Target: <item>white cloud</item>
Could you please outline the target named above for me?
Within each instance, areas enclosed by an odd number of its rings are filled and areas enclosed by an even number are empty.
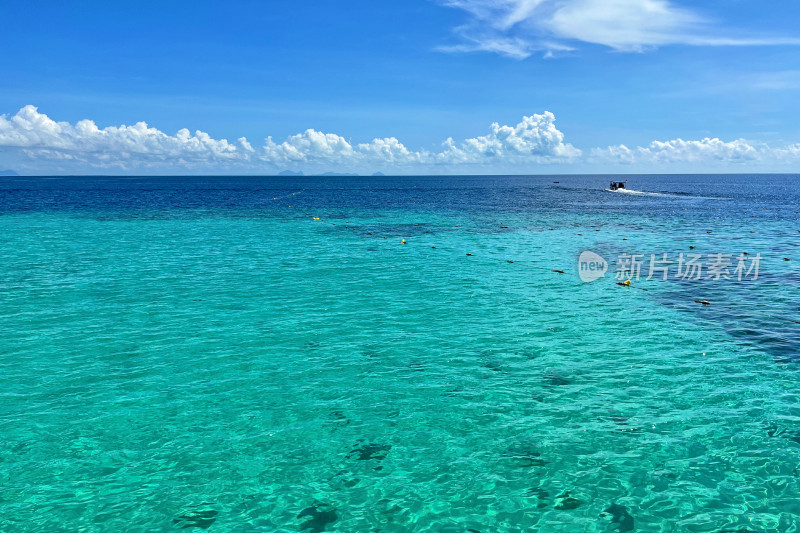
[[[481,51],[495,53],[515,59],[524,59],[530,56],[532,52],[536,50],[530,43],[522,39],[516,38],[508,38],[500,36],[474,36],[469,34],[469,32],[464,32],[462,36],[464,43],[453,45],[438,46],[436,49],[443,52],[476,52]]]
[[[282,165],[303,162],[316,162],[321,161],[331,163],[340,164],[353,158],[357,154],[347,140],[335,134],[327,134],[309,129],[302,133],[292,136],[281,144],[277,144],[268,136],[261,159],[267,161]]]
[[[395,137],[376,138],[368,142],[354,143],[339,135],[309,129],[278,143],[268,136],[262,146],[254,146],[243,137],[234,142],[214,138],[202,131],[191,133],[185,128],[171,136],[142,122],[129,126],[99,127],[89,119],[73,123],[55,121],[32,106],[26,106],[13,116],[0,115],[0,168],[11,168],[22,160],[30,172],[80,173],[98,169],[113,169],[120,172],[154,172],[177,173],[188,171],[266,173],[289,169],[313,173],[328,171],[371,173],[378,170],[400,173],[531,173],[540,165],[551,165],[550,170],[595,172],[613,169],[650,172],[673,170],[707,171],[712,169],[791,170],[800,162],[800,143],[776,147],[743,139],[727,141],[715,137],[696,140],[675,139],[631,147],[622,144],[592,149],[586,153],[566,142],[564,133],[556,127],[556,117],[550,112],[523,117],[516,125],[491,124],[487,134],[462,140],[446,139],[437,150],[410,149]]]
[[[743,139],[725,142],[717,138],[705,138],[701,140],[688,140],[678,139],[666,141],[653,141],[648,146],[631,148],[624,145],[619,145],[593,149],[590,153],[590,159],[596,163],[643,164],[657,165],[662,167],[677,163],[708,164],[724,163],[733,164],[745,164],[757,162],[772,163],[800,156],[800,150],[794,150],[793,146],[774,149],[764,144],[749,142]]]
[[[604,45],[620,51],[639,51],[644,47],[680,43],[687,43],[693,32],[700,29],[703,20],[687,10],[676,7],[664,0],[573,0],[554,11],[545,26],[555,34],[564,38]]]
[[[186,129],[181,129],[172,137],[142,122],[130,126],[108,127],[100,130],[92,120],[82,120],[73,125],[66,122],[56,122],[38,111],[36,107],[29,105],[19,110],[17,114],[9,118],[5,115],[0,116],[0,146],[20,148],[32,157],[51,159],[72,159],[102,166],[126,160],[134,160],[144,164],[179,159],[185,164],[243,160],[246,152],[253,149],[243,137],[237,144],[232,144],[225,140],[214,140],[206,132],[196,131],[193,135]]]
[[[444,151],[439,154],[440,159],[462,162],[489,162],[493,160],[512,161],[534,157],[549,159],[556,158],[570,159],[580,156],[581,151],[569,144],[564,144],[564,134],[555,127],[555,116],[548,111],[543,114],[526,117],[515,126],[502,126],[497,123],[491,124],[491,134],[466,140],[458,148],[450,138],[446,143]]]
[[[97,168],[117,167],[122,169],[151,168],[227,168],[254,171],[267,171],[287,168],[312,171],[332,169],[367,170],[378,168],[400,167],[408,169],[453,165],[485,166],[566,161],[578,157],[582,152],[564,141],[564,134],[556,128],[554,114],[547,112],[526,117],[515,126],[492,125],[489,134],[456,142],[449,138],[438,153],[422,150],[412,151],[394,137],[382,138],[354,145],[342,136],[309,129],[278,143],[268,136],[262,148],[255,148],[243,136],[233,144],[224,139],[215,139],[201,130],[192,134],[184,128],[172,136],[142,122],[129,126],[99,128],[91,120],[82,120],[74,124],[55,121],[32,106],[24,106],[15,116],[0,115],[0,147],[17,149],[33,160],[46,161],[78,162]]]
[[[358,144],[358,150],[368,159],[382,161],[391,164],[399,164],[422,163],[430,160],[430,154],[425,151],[411,151],[401,143],[398,139],[391,137],[392,138],[374,139],[371,143],[365,144]]]
[[[711,23],[694,11],[677,5],[669,0],[438,0],[445,6],[464,10],[470,14],[472,20],[455,30],[461,43],[440,47],[441,51],[462,52],[483,50],[518,59],[527,57],[537,50],[562,51],[572,49],[571,43],[580,42],[603,45],[618,51],[636,52],[653,47],[675,44],[703,46],[749,46],[786,44],[799,45],[799,38],[769,37],[765,38],[731,37],[720,35]]]
[[[800,143],[796,143],[788,146],[784,148],[780,148],[775,150],[776,155],[781,159],[797,162],[800,158]]]

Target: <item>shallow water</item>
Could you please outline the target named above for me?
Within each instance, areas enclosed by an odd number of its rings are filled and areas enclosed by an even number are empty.
[[[800,176],[632,176],[630,187],[659,196],[607,193],[608,176],[551,177],[223,178],[13,178],[0,181],[0,247],[5,265],[0,284],[0,531],[256,531],[507,532],[517,531],[800,532]],[[580,252],[591,249],[610,261],[622,253],[679,255],[694,252],[763,255],[757,281],[634,280],[631,287],[617,286],[613,270],[593,283],[580,282],[577,261]]]

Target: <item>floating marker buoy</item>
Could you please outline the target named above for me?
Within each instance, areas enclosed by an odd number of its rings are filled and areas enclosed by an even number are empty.
[[[313,217],[314,222],[315,221],[319,221],[321,219],[318,217]]]
[[[629,286],[631,285],[631,280],[626,280],[624,283],[624,285]]]
[[[407,244],[405,239],[402,239],[401,244]]]

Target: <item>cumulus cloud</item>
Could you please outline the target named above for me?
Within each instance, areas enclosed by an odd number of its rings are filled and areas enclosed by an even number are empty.
[[[725,36],[707,20],[694,11],[680,6],[669,0],[438,0],[445,6],[460,9],[470,14],[470,21],[454,30],[461,41],[457,44],[440,47],[442,51],[458,52],[471,51],[488,51],[518,59],[527,57],[537,50],[562,51],[573,49],[573,43],[590,43],[606,46],[617,51],[638,52],[654,47],[676,44],[703,46],[757,46],[761,45],[800,44],[800,39],[792,37],[741,38]]]
[[[280,144],[275,143],[272,138],[268,137],[261,156],[261,160],[283,164],[288,164],[304,162],[316,162],[321,161],[340,164],[353,158],[356,154],[355,150],[347,140],[335,134],[327,134],[309,129],[302,133],[292,136],[284,142]]]
[[[129,126],[108,127],[101,129],[91,120],[82,120],[76,123],[56,122],[33,106],[29,105],[22,108],[12,117],[0,116],[0,146],[20,148],[33,157],[80,160],[100,166],[125,160],[135,160],[141,163],[150,163],[179,160],[185,163],[206,163],[212,161],[241,161],[252,148],[243,137],[235,143],[211,138],[207,133],[197,130],[193,135],[186,129],[181,129],[172,137],[142,122]]]
[[[701,140],[688,140],[678,139],[666,141],[653,141],[647,146],[630,148],[624,145],[619,145],[593,149],[590,153],[590,159],[596,163],[639,164],[649,164],[661,168],[677,163],[714,164],[718,163],[737,164],[745,164],[757,162],[768,163],[796,160],[800,154],[799,145],[793,145],[783,148],[772,148],[765,144],[751,142],[741,139],[726,142],[716,138],[705,138]]]
[[[399,164],[422,163],[430,160],[430,154],[425,151],[411,151],[401,143],[398,139],[391,137],[392,138],[375,139],[371,142],[366,144],[359,144],[358,149],[367,159],[381,160],[391,164]]]
[[[133,169],[140,167],[223,167],[255,171],[282,168],[302,169],[335,168],[355,169],[461,165],[484,166],[488,165],[566,161],[580,156],[581,151],[564,141],[564,134],[556,128],[554,114],[547,112],[526,117],[514,126],[492,124],[489,134],[457,142],[451,139],[444,142],[440,151],[410,150],[395,137],[377,138],[367,143],[353,144],[342,136],[309,129],[279,142],[268,136],[261,148],[256,148],[243,136],[233,144],[225,139],[215,139],[205,132],[197,131],[193,134],[184,128],[172,136],[142,122],[129,126],[115,126],[100,128],[91,120],[82,120],[74,124],[55,121],[30,104],[12,116],[0,115],[0,146],[20,150],[34,160],[75,161],[99,168],[114,167]]]
[[[252,173],[269,173],[286,169],[308,172],[341,171],[370,173],[380,170],[402,173],[455,173],[532,172],[536,165],[555,165],[561,169],[592,171],[625,168],[643,171],[738,168],[783,170],[800,164],[800,143],[776,147],[744,139],[722,140],[718,138],[658,140],[642,146],[613,145],[584,152],[567,142],[564,134],[556,126],[556,117],[549,112],[527,116],[515,125],[492,124],[486,134],[461,140],[447,138],[436,150],[411,149],[394,137],[377,138],[368,142],[354,143],[340,135],[309,129],[279,142],[268,136],[260,146],[242,137],[233,142],[212,138],[208,133],[183,129],[171,135],[140,122],[130,126],[99,127],[89,119],[73,123],[55,121],[32,106],[25,106],[12,116],[0,115],[0,167],[11,167],[10,161],[24,160],[32,171],[83,172],[93,169],[117,169],[121,172],[149,171],[154,172],[208,171]]]
[[[458,146],[451,138],[445,142],[443,151],[436,156],[439,160],[445,162],[470,162],[477,163],[498,160],[512,162],[532,158],[552,159],[557,158],[566,159],[575,158],[581,155],[581,151],[569,144],[564,143],[564,134],[556,128],[554,115],[548,111],[543,114],[526,117],[515,126],[502,126],[497,123],[492,124],[490,134],[465,140]]]

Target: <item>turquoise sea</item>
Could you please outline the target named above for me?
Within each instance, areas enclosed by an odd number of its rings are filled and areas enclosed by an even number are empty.
[[[7,178],[0,185],[0,532],[444,532],[800,532],[800,176],[686,175],[682,176],[626,176],[633,193],[606,192],[611,176],[296,178],[275,177]],[[663,255],[727,253],[735,258],[746,252],[749,264],[761,253],[757,279],[644,279],[620,287],[613,262],[622,254]],[[588,249],[611,263],[607,275],[588,284],[579,278],[578,256]]]

